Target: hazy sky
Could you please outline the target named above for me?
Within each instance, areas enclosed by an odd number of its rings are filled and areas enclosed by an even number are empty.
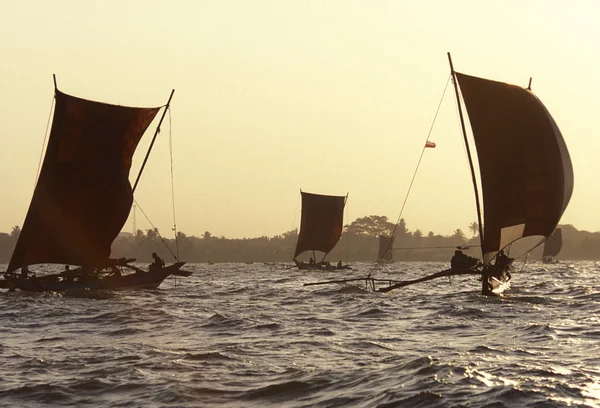
[[[345,222],[366,215],[385,215],[395,222],[449,75],[446,52],[451,51],[456,71],[525,86],[532,75],[532,89],[551,112],[565,138],[574,165],[575,183],[574,196],[561,222],[592,231],[600,230],[600,217],[596,216],[600,195],[600,147],[598,111],[600,48],[600,1],[400,1],[300,0],[80,1],[24,1],[0,0],[0,165],[2,200],[0,231],[9,231],[13,225],[22,225],[31,198],[53,95],[52,73],[57,75],[59,89],[70,94],[99,101],[136,106],[164,105],[172,88],[176,90],[172,104],[172,129],[178,230],[197,236],[207,230],[216,236],[237,237],[271,236],[299,226],[300,191],[339,195],[349,193]],[[438,147],[427,150],[403,215],[409,229],[447,234],[476,220],[473,192],[452,90],[449,86],[431,137]],[[169,124],[166,120],[135,198],[156,226],[168,237],[172,223],[169,156]],[[147,134],[137,153],[130,179],[134,179],[152,134]],[[137,211],[137,228],[151,227]],[[133,223],[130,218],[123,230],[132,231]]]

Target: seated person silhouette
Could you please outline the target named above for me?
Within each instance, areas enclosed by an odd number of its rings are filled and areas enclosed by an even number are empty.
[[[165,266],[165,262],[154,252],[153,251],[152,256],[154,260],[152,264],[150,265],[149,269],[152,270],[160,269],[164,267]]]
[[[456,250],[454,255],[451,260],[451,269],[469,269],[475,266],[479,261],[477,258],[471,257],[465,254],[460,250]]]

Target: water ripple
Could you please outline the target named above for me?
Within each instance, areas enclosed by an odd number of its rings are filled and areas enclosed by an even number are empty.
[[[0,345],[0,406],[57,407],[309,407],[600,407],[600,284],[595,280],[599,265],[588,262],[552,265],[533,264],[513,276],[513,289],[502,297],[480,297],[477,277],[460,277],[411,286],[386,294],[368,292],[363,284],[303,287],[301,283],[340,278],[340,274],[312,274],[276,265],[252,264],[189,265],[195,275],[177,282],[168,279],[158,290],[131,292],[91,292],[36,294],[0,291],[0,317],[3,327]],[[395,279],[412,278],[443,269],[444,263],[397,263],[386,266],[386,276]],[[370,271],[371,265],[359,264],[344,277],[359,277]]]

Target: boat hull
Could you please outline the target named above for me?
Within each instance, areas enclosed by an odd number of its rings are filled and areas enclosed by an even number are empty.
[[[87,280],[83,280],[71,281],[54,279],[48,280],[43,277],[26,279],[12,278],[6,279],[0,286],[9,289],[18,289],[22,291],[39,292],[45,292],[49,291],[60,292],[83,289],[96,290],[125,290],[148,289],[157,289],[165,279],[171,275],[182,275],[179,270],[186,262],[178,262],[163,268],[153,269],[149,271],[138,270],[134,273],[121,276],[109,276],[101,278],[94,278]]]
[[[559,262],[559,261],[551,257],[546,257],[542,258],[542,263],[547,264],[558,264]]]
[[[482,275],[482,295],[500,295],[510,288],[511,272],[513,269],[512,264],[505,269],[501,271],[497,271],[491,272],[484,269],[484,273]]]
[[[489,281],[488,281],[491,288],[491,294],[494,295],[500,295],[510,288],[510,280],[505,277],[503,277],[499,279],[495,277],[488,277]]]

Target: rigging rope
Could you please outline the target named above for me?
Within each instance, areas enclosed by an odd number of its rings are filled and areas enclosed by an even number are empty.
[[[46,142],[48,137],[49,128],[52,115],[53,108],[55,103],[55,96],[52,97],[51,107],[49,113],[45,134],[40,155],[37,172],[36,175],[34,186],[34,191],[38,180],[44,155],[44,150],[46,146]]]
[[[525,255],[525,257],[523,261],[523,264],[520,270],[518,271],[521,272],[524,270],[528,260],[529,253],[528,251]]]
[[[300,200],[297,200],[297,204],[294,214],[292,225],[290,229],[290,234],[294,229],[299,206],[301,201],[301,197],[300,195]],[[286,249],[286,253],[288,253],[294,250],[293,248],[289,248],[291,249]],[[297,234],[299,234],[299,227],[297,230]]]
[[[172,137],[172,129],[171,110],[169,105],[168,109],[169,119],[169,142],[170,162],[171,184],[172,202],[173,224],[173,229],[175,237],[175,242],[177,257],[176,255],[176,260],[179,261],[179,255],[178,236],[176,222],[175,200],[174,185],[174,179],[173,160]]]
[[[350,235],[346,234],[345,245],[346,254],[345,259],[346,257],[346,263],[350,262],[349,261],[349,245],[350,243],[349,236]],[[348,195],[347,193],[346,198],[344,210],[345,214],[345,219],[348,219],[348,208],[347,201]],[[342,227],[342,231],[343,233],[343,229]]]
[[[444,98],[446,91],[450,82],[451,75],[449,75],[443,92],[435,114],[431,125],[424,144],[423,145],[422,150],[410,183],[403,203],[398,217],[395,225],[392,231],[392,237],[395,237],[395,234],[403,213],[406,204],[414,182],[420,165],[426,148],[427,143],[432,132],[434,126]],[[370,278],[373,272],[380,266],[382,261],[383,256],[382,258],[378,259],[376,263],[366,278]],[[390,245],[392,245],[392,240],[390,240],[384,254],[390,249]]]
[[[298,212],[298,208],[300,204],[301,200],[301,195],[300,197],[300,201],[297,201],[297,205],[294,214],[292,226],[290,230],[291,231],[293,231],[295,226],[296,217]]]
[[[147,215],[136,200],[134,197],[134,202],[137,207],[142,213],[151,226],[157,233],[158,236],[161,240],[167,249],[171,254],[176,261],[178,260],[178,259],[170,248],[167,243],[158,231],[158,230],[151,221]]]
[[[175,233],[175,242],[177,255],[173,252],[165,240],[158,231],[147,215],[134,197],[134,203],[140,210],[152,228],[156,231],[158,236],[167,249],[176,261],[179,261],[179,253],[177,231],[176,227],[174,191],[174,178],[173,163],[172,140],[172,125],[171,116],[170,105],[163,105],[166,106],[169,114],[169,141],[170,159],[171,181],[172,207],[173,217],[173,221],[174,225],[173,230]],[[160,128],[157,129],[157,134],[160,133]]]

